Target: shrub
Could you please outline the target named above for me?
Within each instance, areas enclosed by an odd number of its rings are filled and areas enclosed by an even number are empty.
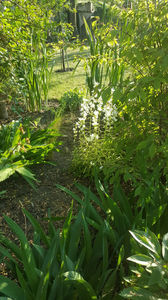
[[[121,296],[128,299],[140,299],[163,300],[168,298],[168,264],[167,266],[168,258],[168,234],[164,235],[162,242],[162,248],[154,233],[149,230],[145,232],[141,231],[136,231],[130,232],[133,237],[137,243],[141,246],[139,249],[140,252],[136,251],[136,254],[128,258],[129,261],[138,264],[134,267],[130,267],[133,273],[131,277],[125,279],[128,284],[126,285],[132,285],[121,292]]]
[[[60,100],[60,105],[58,109],[58,114],[60,115],[67,112],[74,112],[78,110],[82,101],[83,97],[83,93],[76,88],[74,89],[64,93]]]
[[[39,129],[38,130],[33,127],[29,121],[24,121],[23,124],[18,121],[13,121],[7,125],[2,125],[0,129],[0,182],[5,180],[16,172],[23,176],[28,182],[30,184],[34,187],[33,182],[36,180],[32,172],[28,170],[27,166],[44,162],[49,152],[56,148],[58,144],[56,140],[58,133],[57,133],[49,127],[43,130]],[[55,142],[51,142],[52,137],[56,139]]]

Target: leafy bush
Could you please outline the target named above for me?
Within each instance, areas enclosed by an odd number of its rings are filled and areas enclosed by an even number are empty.
[[[124,260],[130,253],[130,238],[128,234],[128,230],[138,226],[142,226],[142,214],[137,211],[133,214],[127,198],[119,186],[114,189],[113,198],[110,197],[98,180],[96,182],[98,197],[89,189],[81,185],[77,185],[78,190],[84,194],[82,198],[63,187],[57,185],[57,187],[70,194],[79,204],[79,210],[76,216],[73,217],[71,208],[61,231],[55,229],[53,222],[60,218],[48,216],[48,234],[45,233],[40,225],[31,214],[24,210],[24,213],[31,223],[34,229],[34,239],[30,244],[20,227],[8,217],[4,216],[5,220],[21,244],[17,245],[1,234],[0,239],[1,246],[0,251],[2,255],[1,259],[12,272],[14,278],[17,278],[18,284],[1,275],[0,278],[0,293],[18,300],[24,295],[25,299],[38,299],[43,296],[43,299],[55,299],[55,294],[60,299],[90,299],[121,299],[117,295],[118,291],[121,287],[121,281],[127,267],[126,266]],[[8,287],[4,284],[7,283]]]
[[[94,96],[96,69],[99,75],[104,62],[111,66],[112,76],[110,81],[104,81],[103,87],[101,77],[98,81],[97,98],[97,104],[93,103],[93,109],[92,114],[96,120],[96,127],[101,133],[92,135],[89,142],[87,129],[91,127],[92,133],[95,127],[82,117],[78,121],[78,128],[84,127],[85,135],[79,137],[79,142],[74,152],[73,167],[77,175],[92,176],[96,173],[114,184],[122,183],[126,191],[140,209],[144,206],[146,217],[146,224],[150,224],[153,218],[153,229],[158,234],[163,234],[168,231],[166,222],[167,204],[167,181],[168,177],[167,158],[168,149],[167,128],[167,63],[165,57],[167,38],[166,28],[168,5],[166,1],[150,1],[149,7],[144,0],[132,3],[132,9],[122,9],[116,4],[111,6],[110,10],[114,25],[110,24],[111,30],[107,33],[103,27],[99,28],[99,22],[90,32],[87,26],[90,52],[88,68],[90,68],[91,95]],[[99,93],[102,93],[103,104],[106,104],[112,88],[112,104],[116,106],[117,120],[110,125],[107,131],[103,126],[103,117],[97,117],[97,108],[101,102]],[[114,50],[116,43],[119,48],[117,52],[118,56],[114,57],[114,52],[110,54],[110,48]],[[125,74],[118,70],[117,63],[120,67],[124,65]],[[113,119],[113,109],[109,116]],[[160,226],[155,226],[160,219]],[[155,19],[158,23],[155,27]],[[100,47],[102,51],[100,56]]]
[[[131,287],[126,288],[121,292],[121,296],[128,299],[140,299],[163,300],[168,298],[168,243],[168,234],[165,234],[162,241],[162,248],[155,234],[148,230],[145,232],[135,230],[137,231],[130,232],[133,237],[140,247],[138,252],[134,255],[128,258],[128,260],[138,265],[135,267],[130,267],[133,273],[131,277],[125,279]]]
[[[58,109],[58,113],[59,115],[64,113],[67,112],[74,112],[78,110],[82,101],[83,97],[83,93],[76,88],[74,89],[64,93],[60,100],[60,105]]]
[[[50,128],[41,130],[33,128],[33,127],[29,121],[25,121],[22,125],[19,121],[13,121],[7,125],[2,125],[0,129],[0,182],[5,180],[16,172],[23,176],[33,187],[32,181],[36,180],[33,173],[27,169],[27,166],[44,162],[49,152],[53,150],[58,144],[56,138],[59,134]],[[55,142],[51,142],[52,137],[56,139]]]

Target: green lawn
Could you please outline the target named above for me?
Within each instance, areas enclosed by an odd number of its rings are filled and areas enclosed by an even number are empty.
[[[61,69],[61,59],[60,52],[57,52],[53,60],[54,65],[52,74],[49,92],[49,99],[57,99],[59,100],[64,93],[65,92],[75,88],[84,89],[86,88],[85,83],[85,73],[84,68],[82,63],[80,63],[75,71],[61,72],[56,72]],[[75,63],[74,61],[74,57],[80,55],[87,55],[88,51],[84,50],[82,53],[76,49],[76,50],[69,49],[67,52],[68,60],[69,64],[69,68],[73,68],[74,69],[77,64],[77,60]],[[67,67],[67,61],[66,63],[66,69]]]

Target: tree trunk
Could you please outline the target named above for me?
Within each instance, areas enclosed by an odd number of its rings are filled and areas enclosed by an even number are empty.
[[[64,49],[61,50],[62,54],[62,67],[64,73],[66,71],[65,64],[65,56]]]

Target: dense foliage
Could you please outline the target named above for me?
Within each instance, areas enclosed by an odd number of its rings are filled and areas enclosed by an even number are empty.
[[[81,197],[63,187],[58,187],[71,195],[79,204],[79,210],[74,217],[71,208],[65,220],[62,230],[55,231],[54,221],[60,218],[49,215],[48,220],[49,226],[48,233],[44,232],[37,220],[24,209],[24,213],[30,221],[34,230],[34,238],[31,244],[20,227],[7,216],[3,216],[19,241],[16,245],[1,233],[0,240],[1,258],[18,283],[0,275],[0,296],[6,296],[16,300],[21,299],[101,299],[167,299],[167,276],[168,226],[167,222],[168,204],[168,189],[167,185],[168,175],[168,138],[167,134],[168,120],[168,62],[167,55],[168,33],[168,3],[163,0],[148,0],[132,1],[108,0],[97,4],[99,17],[94,17],[91,28],[84,19],[84,23],[86,31],[89,55],[83,57],[88,92],[86,96],[77,90],[71,90],[65,93],[60,101],[59,116],[67,111],[80,113],[74,128],[75,146],[73,156],[72,169],[77,176],[88,176],[96,186],[94,194],[89,188],[77,184]],[[49,57],[50,49],[47,43],[49,33],[56,34],[57,28],[53,29],[53,3],[41,1],[4,1],[0,11],[1,20],[0,47],[0,73],[1,77],[0,88],[3,94],[8,83],[12,87],[11,96],[19,88],[28,110],[41,110],[41,98],[47,100],[49,78],[52,70],[49,66]],[[6,179],[16,171],[28,179],[34,179],[33,175],[25,169],[28,164],[42,162],[46,155],[53,147],[53,143],[44,143],[52,137],[53,131],[49,128],[43,131],[29,129],[26,125],[15,122],[1,128],[0,171],[1,181]],[[57,23],[63,38],[61,49],[66,48],[66,34],[63,29],[70,27]],[[65,9],[65,1],[59,1],[55,9]],[[71,8],[76,3],[71,0]],[[58,16],[59,22],[62,16]]]
[[[52,69],[50,62],[53,51],[51,46],[48,42],[49,40],[58,42],[60,33],[60,27],[63,26],[60,19],[56,19],[56,15],[64,9],[64,0],[56,1],[35,1],[12,1],[4,0],[0,8],[0,61],[0,93],[9,99],[12,96],[23,99],[27,109],[32,111],[41,110],[43,99],[47,105],[48,97],[48,92],[50,77]],[[66,30],[67,26],[64,26],[64,37],[68,29]]]
[[[25,120],[23,124],[18,121],[13,121],[7,125],[3,125],[0,129],[0,182],[5,180],[16,172],[23,176],[34,188],[32,181],[36,180],[34,176],[31,171],[27,169],[27,166],[39,164],[45,161],[49,153],[54,149],[56,150],[59,143],[57,142],[56,138],[59,134],[53,130],[51,126],[46,129],[37,129],[35,125],[28,120]],[[55,142],[51,142],[54,137]]]

